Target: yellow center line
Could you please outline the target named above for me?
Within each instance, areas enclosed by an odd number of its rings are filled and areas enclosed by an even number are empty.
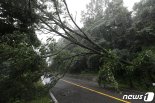
[[[77,84],[63,79],[60,79],[65,82],[73,85],[84,89],[88,90],[92,92],[94,92],[101,95],[106,96],[113,99],[126,103],[130,103],[132,102],[126,101],[124,100],[110,95],[100,92],[96,90],[91,89],[87,87],[80,85]]]

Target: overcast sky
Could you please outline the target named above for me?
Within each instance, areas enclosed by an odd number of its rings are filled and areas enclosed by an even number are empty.
[[[81,27],[82,27],[82,23],[80,23],[81,19],[81,11],[86,10],[86,4],[87,4],[91,1],[89,0],[66,0],[70,11],[73,16],[74,19],[76,15],[76,23]],[[132,6],[133,8],[134,3],[141,1],[139,0],[123,0],[124,2],[124,6],[128,8],[129,11],[132,11]],[[48,38],[51,36],[49,35],[44,36],[46,35],[38,35],[38,37],[41,41],[45,43],[47,38]],[[61,37],[55,37],[56,41]]]
[[[66,0],[70,11],[73,15],[75,17],[76,14],[77,16],[76,17],[76,21],[79,26],[82,26],[82,23],[80,23],[81,17],[81,11],[86,9],[86,4],[87,4],[91,1],[89,0]],[[129,11],[132,11],[132,6],[133,8],[134,3],[141,1],[139,0],[123,0],[124,2],[124,6],[128,8]]]

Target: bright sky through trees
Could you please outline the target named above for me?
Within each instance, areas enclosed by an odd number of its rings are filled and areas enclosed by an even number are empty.
[[[91,1],[89,0],[66,0],[70,11],[74,19],[76,18],[76,22],[81,28],[83,25],[81,22],[81,11],[86,10],[86,4],[87,4]],[[124,2],[124,6],[128,8],[129,11],[132,11],[132,6],[133,8],[134,3],[141,1],[139,0],[123,0]],[[51,34],[46,34],[46,36],[44,35],[45,36],[41,35],[38,35],[38,38],[44,43],[45,43],[47,38],[51,37]],[[56,38],[55,36],[56,41],[61,37],[56,36]]]

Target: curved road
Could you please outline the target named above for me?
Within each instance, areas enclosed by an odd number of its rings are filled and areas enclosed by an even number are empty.
[[[122,99],[123,95],[111,90],[106,90],[98,87],[97,83],[89,81],[82,80],[78,79],[68,78],[70,77],[65,77],[59,81],[53,89],[52,91],[54,95],[58,101],[60,103],[145,103],[145,102],[138,100],[133,101],[125,100]]]

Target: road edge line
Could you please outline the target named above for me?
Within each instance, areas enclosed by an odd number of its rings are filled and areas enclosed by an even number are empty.
[[[49,92],[49,93],[52,100],[52,102],[57,103],[59,102],[57,100],[51,91],[50,89]]]

